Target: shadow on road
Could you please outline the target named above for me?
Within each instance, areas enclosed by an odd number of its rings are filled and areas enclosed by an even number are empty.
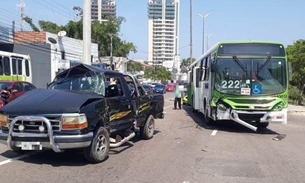
[[[252,130],[233,121],[216,121],[212,124],[214,125],[207,125],[204,121],[204,115],[201,113],[194,113],[191,106],[184,105],[183,108],[185,111],[186,115],[190,116],[198,126],[203,128],[206,129],[212,130],[216,129],[219,131],[223,131],[237,133],[244,133],[263,134],[269,134],[267,135],[273,134],[277,135],[280,134],[268,128],[264,129],[261,129],[257,131],[256,132]]]
[[[84,166],[92,164],[86,160],[83,153],[83,150],[79,149],[74,149],[76,150],[71,149],[73,150],[67,150],[65,151],[60,153],[56,153],[51,150],[39,151],[25,151],[21,153],[16,153],[8,150],[0,154],[0,156],[10,159],[13,159],[19,156],[25,155],[27,154],[29,155],[19,160],[28,163],[32,164],[45,165],[49,165],[54,167],[67,166]],[[134,143],[136,143],[139,141],[143,140],[139,135],[138,133],[137,136],[118,147],[114,148],[110,148],[109,155],[109,156],[118,154],[134,146]],[[155,131],[154,136],[162,131],[156,130]],[[105,161],[109,158],[110,157],[108,157]]]

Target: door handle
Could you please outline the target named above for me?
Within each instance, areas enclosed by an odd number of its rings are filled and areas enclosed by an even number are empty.
[[[208,83],[205,83],[205,88],[208,89]]]

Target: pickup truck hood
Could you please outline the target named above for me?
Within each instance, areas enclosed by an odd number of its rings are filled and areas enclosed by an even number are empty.
[[[96,100],[103,99],[103,97],[98,95],[94,93],[83,93],[76,91],[63,90],[49,89],[35,89],[28,92],[6,105],[2,109],[2,113],[13,115],[25,115],[46,114],[50,114],[73,113],[78,113],[81,107],[89,100]]]

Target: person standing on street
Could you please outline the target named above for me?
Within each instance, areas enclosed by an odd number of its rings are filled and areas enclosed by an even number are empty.
[[[177,102],[178,104],[179,109],[181,109],[181,102],[182,94],[182,90],[178,83],[176,83],[175,93],[174,108],[175,109],[177,109]]]

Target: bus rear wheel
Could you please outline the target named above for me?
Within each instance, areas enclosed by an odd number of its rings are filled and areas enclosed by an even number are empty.
[[[194,113],[198,113],[198,109],[197,111],[194,107],[194,100],[195,102],[194,97],[192,94],[192,109],[193,107],[192,112]]]
[[[204,120],[205,120],[205,124],[208,125],[212,125],[214,122],[214,120],[209,117],[208,111],[209,110],[205,109]]]

